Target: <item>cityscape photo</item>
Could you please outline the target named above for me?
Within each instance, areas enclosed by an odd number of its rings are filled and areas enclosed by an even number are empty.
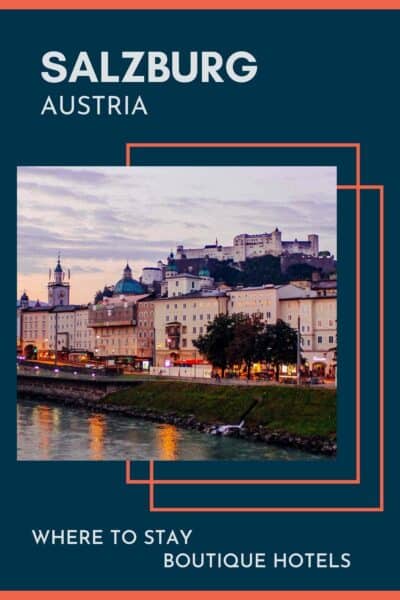
[[[337,380],[336,167],[18,167],[17,382],[18,460],[331,460],[336,455],[336,384]]]

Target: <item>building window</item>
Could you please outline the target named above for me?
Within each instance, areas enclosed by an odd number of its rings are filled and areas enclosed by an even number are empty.
[[[187,328],[188,327],[184,326],[182,328],[182,333],[185,334],[187,333]]]
[[[317,339],[317,343],[321,344],[322,342],[322,338],[323,340],[322,336],[318,336]]]
[[[310,341],[308,338],[307,343],[307,345],[310,346]]]
[[[177,279],[176,283],[176,287],[180,286],[179,285],[179,281]]]
[[[182,318],[183,321],[186,321],[186,315],[183,315]]]
[[[193,321],[196,321],[196,316],[194,313],[193,317]]]
[[[196,327],[193,327],[193,331],[194,335],[196,332],[197,334]]]
[[[329,339],[329,343],[334,343],[334,336],[329,336],[328,341]]]
[[[318,320],[317,322],[317,326],[320,327],[321,327],[322,323],[321,324],[321,320]]]
[[[200,320],[203,320],[203,314],[200,314],[199,317]]]
[[[333,326],[333,321],[331,320],[329,320],[329,326]]]
[[[169,322],[170,318],[169,320],[169,315],[167,315],[166,318],[166,322]]]
[[[191,286],[193,290],[195,286],[195,283],[192,281]]]
[[[186,348],[187,346],[187,340],[188,339],[184,338],[182,340],[182,347]]]

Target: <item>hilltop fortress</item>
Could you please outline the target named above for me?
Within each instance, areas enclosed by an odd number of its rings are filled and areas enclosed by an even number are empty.
[[[296,239],[292,241],[282,241],[282,232],[277,228],[270,233],[254,234],[240,234],[234,237],[232,246],[225,246],[219,245],[217,239],[215,244],[207,245],[202,248],[195,249],[191,248],[186,248],[182,245],[177,246],[176,259],[186,259],[211,258],[221,260],[219,261],[231,260],[236,263],[244,261],[248,258],[252,258],[267,255],[280,256],[294,254],[299,254],[311,257],[318,257],[319,249],[319,239],[317,234],[309,234],[306,241],[300,241]]]

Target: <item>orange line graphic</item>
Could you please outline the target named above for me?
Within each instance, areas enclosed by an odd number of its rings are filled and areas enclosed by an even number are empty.
[[[301,480],[261,479],[254,480],[232,479],[221,480],[213,479],[182,480],[168,479],[159,480],[154,478],[154,461],[149,461],[149,479],[135,480],[131,478],[131,462],[125,461],[125,481],[127,485],[149,484],[149,503],[151,511],[166,512],[379,512],[383,511],[384,479],[384,383],[383,379],[384,363],[384,269],[383,265],[384,235],[384,187],[380,185],[361,185],[361,148],[359,143],[341,143],[303,142],[285,143],[275,142],[249,143],[245,142],[229,143],[161,142],[135,142],[125,144],[125,165],[131,166],[132,148],[349,148],[355,150],[355,183],[348,185],[338,185],[336,189],[356,191],[356,233],[355,237],[356,251],[356,322],[355,326],[356,344],[355,368],[356,372],[356,429],[355,433],[356,461],[354,479]],[[361,481],[361,390],[360,381],[361,377],[360,342],[361,325],[360,316],[361,288],[361,226],[361,190],[379,191],[380,229],[380,270],[379,274],[380,294],[380,313],[379,317],[380,331],[380,358],[379,362],[380,378],[379,408],[380,414],[380,442],[379,507],[323,507],[316,508],[304,507],[276,508],[270,507],[248,508],[194,508],[163,508],[154,506],[154,485],[358,485]]]

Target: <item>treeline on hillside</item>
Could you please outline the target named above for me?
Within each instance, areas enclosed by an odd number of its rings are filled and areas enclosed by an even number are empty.
[[[265,255],[267,256],[256,257],[248,259],[240,264],[240,270],[229,261],[214,262],[210,267],[211,276],[218,282],[223,282],[231,286],[258,286],[270,283],[277,285],[287,283],[292,280],[299,279],[303,279],[310,280],[313,272],[317,272],[321,270],[310,265],[302,263],[290,265],[284,274],[281,269],[280,257]]]

